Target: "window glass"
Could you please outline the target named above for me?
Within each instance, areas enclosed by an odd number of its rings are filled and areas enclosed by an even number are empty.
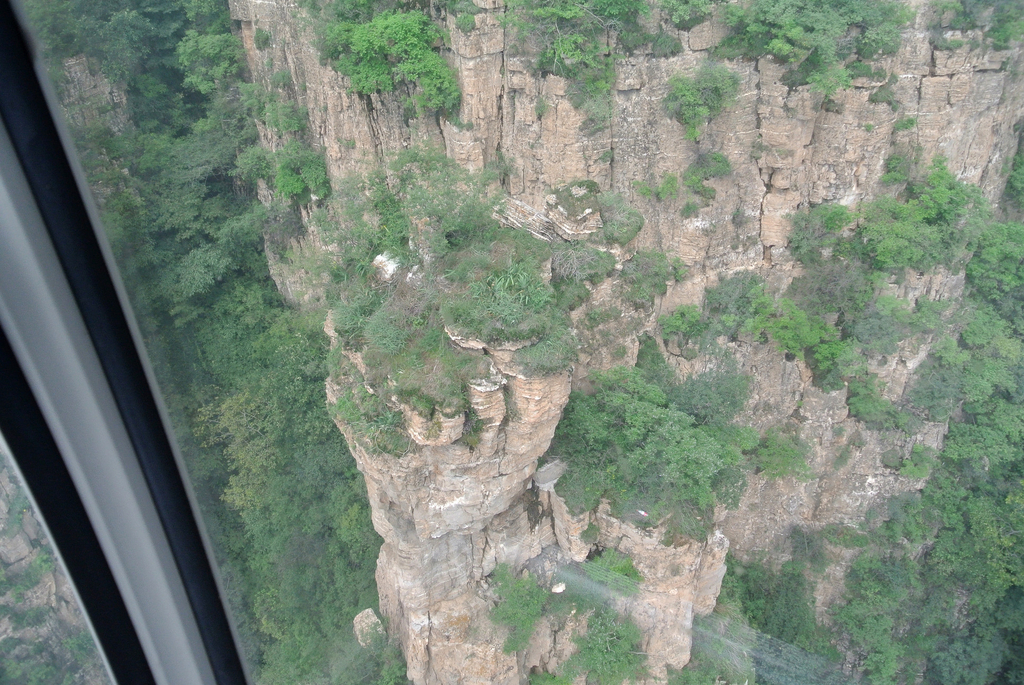
[[[111,681],[60,560],[55,553],[17,475],[5,442],[0,435],[0,682],[12,685],[107,685]]]

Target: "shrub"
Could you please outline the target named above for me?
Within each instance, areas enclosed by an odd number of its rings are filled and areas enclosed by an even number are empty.
[[[307,126],[308,113],[307,109],[290,100],[279,101],[272,95],[268,99],[263,110],[263,117],[268,126],[279,135],[304,131]]]
[[[587,633],[573,637],[579,649],[565,664],[565,672],[571,679],[580,674],[587,674],[587,682],[597,685],[620,685],[625,679],[637,679],[643,676],[645,657],[638,647],[642,636],[639,630],[629,619],[620,617],[608,609],[598,608],[588,618]]]
[[[895,124],[893,131],[896,132],[900,132],[912,129],[917,126],[917,119],[913,117],[900,118]]]
[[[888,104],[891,110],[895,112],[899,109],[900,104],[893,89],[890,86],[886,85],[877,89],[869,95],[869,102],[874,103],[883,103]]]
[[[832,250],[841,238],[841,231],[853,222],[854,217],[846,207],[838,204],[824,204],[792,216],[793,231],[790,237],[790,248],[795,258],[810,267],[821,263],[823,250]]]
[[[622,282],[624,286],[624,295],[627,300],[638,307],[645,307],[651,305],[657,295],[664,295],[667,291],[667,282],[673,278],[673,270],[667,257],[664,253],[652,251],[640,251],[622,266]]]
[[[545,335],[551,328],[554,322],[550,308],[554,301],[554,294],[550,286],[541,279],[539,272],[524,261],[512,261],[506,267],[481,273],[469,284],[468,297],[446,300],[442,306],[446,322],[466,332],[490,342],[525,340]]]
[[[270,81],[272,87],[279,88],[284,88],[292,84],[292,77],[290,71],[286,70],[282,70],[274,73],[271,77]]]
[[[244,56],[241,40],[230,33],[200,33],[194,30],[187,30],[177,48],[178,62],[186,75],[183,84],[205,95],[209,95],[225,84],[233,81],[240,71]]]
[[[535,106],[535,110],[536,116],[538,120],[542,119],[544,115],[549,109],[549,105],[546,99],[542,96],[539,96],[537,102]]]
[[[453,70],[434,49],[434,43],[442,38],[442,32],[426,15],[419,12],[389,12],[376,13],[368,23],[339,22],[326,26],[320,44],[321,59],[330,61],[337,70],[350,78],[353,90],[359,93],[390,92],[398,80],[419,84],[424,94],[416,98],[419,107],[452,113],[458,111],[461,96]]]
[[[972,225],[961,226],[960,220],[971,210],[981,204],[980,196],[977,188],[958,181],[946,168],[943,160],[937,159],[931,166],[925,179],[908,187],[908,201],[904,204],[893,198],[881,198],[865,206],[858,232],[861,243],[855,247],[880,271],[906,267],[924,270],[939,264],[952,265],[965,256],[965,249],[973,240]]]
[[[739,372],[734,362],[688,376],[677,388],[669,392],[669,397],[674,406],[694,418],[701,425],[724,426],[730,423],[742,409],[749,396],[749,385],[750,377]]]
[[[292,141],[276,154],[277,166],[275,180],[275,189],[286,200],[300,204],[304,204],[310,201],[313,195],[325,199],[330,193],[331,189],[327,174],[326,164],[322,155],[304,146],[296,141]]]
[[[911,165],[911,160],[901,155],[894,155],[887,158],[886,163],[886,172],[881,178],[882,182],[888,184],[899,184],[908,182]]]
[[[795,66],[791,72],[796,78],[789,84],[794,86],[808,83],[829,97],[837,88],[848,86],[850,76],[842,62],[853,51],[863,59],[894,53],[900,46],[900,27],[913,16],[901,3],[890,0],[836,3],[829,0],[756,0],[747,7],[730,6],[726,17],[735,32],[720,45],[717,51],[724,56],[744,55],[753,58],[768,54]]]
[[[615,307],[607,307],[609,308],[594,309],[587,313],[585,320],[588,327],[592,329],[596,328],[605,323],[618,319],[622,314],[621,310]]]
[[[791,300],[784,298],[779,301],[774,315],[753,319],[747,324],[748,330],[755,331],[761,326],[770,335],[773,342],[782,350],[793,355],[796,359],[803,360],[805,351],[827,341],[835,340],[837,336],[835,329],[818,317],[809,315],[801,309]]]
[[[700,309],[694,305],[681,305],[672,314],[661,316],[658,321],[663,336],[666,340],[671,336],[678,336],[684,344],[692,338],[697,338],[707,329],[708,324],[702,320]]]
[[[681,41],[677,38],[663,31],[659,31],[659,33],[655,34],[651,41],[653,55],[657,58],[661,58],[673,56],[680,53],[683,48]]]
[[[633,181],[632,185],[639,195],[646,198],[652,198],[654,195],[654,189],[650,185],[650,184],[644,181]]]
[[[454,21],[457,29],[464,33],[471,33],[476,27],[476,20],[474,15],[469,13],[462,14],[459,14]]]
[[[603,224],[602,229],[602,236],[605,242],[611,244],[626,245],[638,234],[645,222],[643,215],[638,211],[630,206],[620,195],[612,193],[602,193],[598,200]]]
[[[615,268],[615,257],[609,253],[598,250],[580,242],[571,242],[556,245],[552,252],[551,268],[553,277],[559,280],[570,280],[574,282],[580,282],[588,280],[596,284],[602,282]]]
[[[908,417],[897,409],[891,402],[881,396],[876,386],[876,379],[874,375],[849,379],[848,387],[849,389],[847,402],[851,415],[862,421],[869,427],[877,430],[894,429],[904,430],[908,425]]]
[[[583,569],[586,574],[591,580],[600,583],[613,591],[623,595],[632,595],[638,592],[638,582],[644,580],[634,566],[631,558],[627,555],[622,555],[614,550],[606,550],[598,556],[584,564]]]
[[[913,447],[909,458],[903,461],[899,468],[900,474],[910,478],[924,478],[928,477],[935,462],[935,450],[917,442]]]
[[[679,188],[679,180],[676,174],[668,173],[663,179],[661,183],[655,191],[655,195],[660,202],[668,199],[674,199],[678,196]]]
[[[857,319],[853,326],[853,334],[869,354],[892,354],[896,352],[898,343],[912,333],[910,325],[914,315],[905,301],[889,296],[881,296],[867,308],[865,315]]]
[[[774,309],[771,298],[764,293],[762,280],[758,275],[751,272],[743,272],[724,279],[716,286],[705,291],[705,320],[709,322],[708,335],[714,337],[722,336],[733,337],[743,328],[748,327],[753,320]]]
[[[1022,137],[1018,143],[1018,149],[1013,159],[1011,172],[1008,176],[1004,192],[1007,197],[1018,205],[1018,207],[1024,208],[1024,137]]]
[[[254,36],[254,44],[257,49],[262,51],[270,46],[272,39],[272,34],[266,30],[260,29],[256,29]]]
[[[869,78],[875,80],[886,80],[888,75],[884,70],[875,70],[868,63],[861,61],[855,61],[846,66],[846,68],[852,78]]]
[[[516,351],[514,359],[522,368],[524,372],[533,375],[549,375],[564,371],[577,359],[577,351],[579,346],[575,338],[566,325],[553,333],[550,333],[539,342]]]
[[[528,644],[535,625],[541,615],[549,594],[545,589],[538,586],[536,580],[531,576],[515,579],[508,564],[500,564],[494,572],[495,591],[501,601],[491,610],[490,617],[495,622],[508,627],[510,631],[503,645],[504,653],[511,653],[524,649]]]
[[[588,134],[607,126],[612,110],[611,88],[615,78],[614,61],[618,54],[610,55],[606,41],[610,31],[618,36],[620,46],[628,53],[652,39],[639,25],[637,19],[650,13],[649,5],[642,0],[589,0],[579,3],[568,0],[509,0],[504,21],[515,33],[520,43],[532,46],[538,56],[534,67],[541,72],[553,73],[570,81],[568,93],[572,105],[588,115],[583,127]]]
[[[795,674],[792,666],[779,663],[788,659],[773,659],[772,651],[766,656],[754,655],[754,661],[758,674],[769,682],[806,682],[835,684],[843,681],[836,673],[828,673],[832,666],[811,657],[807,652],[822,654],[833,658],[837,656],[828,641],[828,631],[818,626],[814,614],[812,589],[798,563],[786,563],[778,572],[756,563],[744,565],[730,557],[724,586],[740,600],[743,612],[753,628],[803,650],[797,662],[803,668]]]
[[[659,4],[663,12],[667,14],[670,21],[679,29],[689,30],[706,19],[710,15],[714,0],[660,0]]]
[[[802,480],[807,480],[812,477],[812,473],[807,465],[806,460],[808,449],[806,445],[794,435],[773,428],[768,430],[753,454],[753,461],[758,471],[771,478],[794,476]]]
[[[843,314],[848,321],[863,312],[870,302],[874,294],[870,272],[863,264],[856,260],[834,259],[820,262],[808,268],[807,272],[793,281],[787,293],[799,306],[810,314],[821,316],[830,313],[837,312]]]
[[[274,165],[270,155],[263,146],[255,145],[244,149],[236,158],[236,168],[232,173],[254,187],[259,179],[272,180],[274,173]]]
[[[724,154],[717,152],[702,154],[687,168],[683,178],[684,185],[699,197],[707,201],[714,200],[716,193],[714,188],[704,185],[704,181],[729,175],[732,171],[730,162]]]
[[[642,346],[637,368],[620,367],[591,375],[594,395],[573,393],[562,420],[558,425],[551,453],[562,455],[570,467],[558,483],[558,490],[574,512],[592,509],[604,497],[610,498],[613,506],[633,509],[640,507],[650,512],[653,521],[667,519],[674,534],[681,532],[699,537],[701,523],[689,525],[714,502],[713,484],[721,469],[740,463],[741,453],[729,443],[734,437],[729,432],[696,425],[691,417],[679,411],[665,392],[674,382],[674,375],[652,342]]]
[[[700,67],[694,79],[677,74],[668,80],[669,91],[664,100],[665,106],[669,114],[686,128],[686,137],[695,140],[699,138],[702,127],[711,119],[717,116],[725,107],[729,106],[737,94],[739,86],[739,76],[725,66],[711,62],[707,62]]]

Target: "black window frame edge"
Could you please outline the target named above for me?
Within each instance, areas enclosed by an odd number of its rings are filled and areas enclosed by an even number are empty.
[[[18,10],[9,0],[0,0],[0,109],[3,183],[14,202],[0,231],[21,233],[13,240],[0,233],[0,319],[7,342],[50,433],[51,446],[58,449],[118,588],[157,683],[189,682],[240,685],[249,682],[207,540],[156,386],[112,259],[68,135],[54,115],[56,101]],[[99,455],[74,434],[76,409],[63,395],[70,392],[97,405],[111,454]],[[58,547],[59,509],[49,513],[36,489],[48,485],[28,478],[18,450],[10,447]],[[89,469],[90,459],[101,459],[132,490],[119,499]],[[99,634],[100,618],[85,600],[91,577],[75,573],[69,565],[72,580]],[[66,357],[77,357],[79,387],[54,376],[55,367],[73,362]],[[144,527],[148,537],[137,542],[150,556],[140,562],[123,544]],[[112,668],[111,650],[130,649],[122,642],[106,642],[98,635]],[[12,246],[20,241],[28,253],[13,257]],[[54,342],[39,336],[44,330],[60,332]],[[24,296],[31,281],[44,291]],[[160,584],[143,574],[159,568]],[[33,321],[48,314],[61,320]]]

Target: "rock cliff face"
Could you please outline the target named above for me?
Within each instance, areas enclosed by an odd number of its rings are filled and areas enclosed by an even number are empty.
[[[525,217],[543,208],[550,189],[581,178],[626,196],[647,220],[630,249],[653,247],[685,261],[690,273],[659,299],[653,313],[632,311],[607,329],[616,349],[587,339],[573,375],[527,378],[510,364],[511,352],[456,340],[486,356],[494,372],[470,386],[471,405],[484,424],[476,447],[461,442],[462,418],[425,418],[403,409],[410,444],[404,456],[380,453],[351,427],[339,422],[367,482],[375,527],[384,539],[377,574],[382,610],[402,642],[414,683],[516,683],[533,669],[550,671],[572,652],[571,634],[585,629],[585,616],[560,625],[543,619],[527,652],[508,656],[501,651],[502,632],[486,619],[493,597],[486,576],[501,562],[550,580],[553,567],[583,560],[595,545],[629,554],[645,579],[639,593],[617,606],[642,628],[653,678],[688,662],[691,616],[713,609],[729,546],[742,557],[762,552],[778,562],[789,554],[782,543],[794,525],[853,524],[890,495],[922,487],[923,481],[901,476],[881,462],[887,451],[908,451],[915,442],[940,448],[945,425],[928,424],[904,442],[848,417],[844,391],[825,393],[813,387],[809,368],[764,344],[740,340],[729,347],[752,380],[753,393],[741,420],[760,429],[789,423],[812,448],[811,480],[751,478],[737,510],[716,512],[719,530],[706,540],[665,548],[656,537],[611,517],[606,510],[574,518],[554,490],[555,474],[538,469],[572,387],[585,387],[588,370],[636,360],[637,335],[679,304],[701,304],[705,289],[736,271],[757,271],[778,294],[800,273],[787,248],[790,212],[826,201],[852,205],[884,193],[885,161],[894,154],[927,162],[942,155],[957,178],[979,185],[989,200],[998,200],[1018,139],[1013,127],[1024,117],[1024,50],[993,51],[969,32],[958,50],[933,50],[928,28],[934,19],[924,0],[910,0],[918,16],[903,32],[901,50],[875,64],[893,78],[860,78],[826,102],[808,87],[789,88],[781,81],[785,67],[770,58],[729,62],[742,79],[737,103],[709,124],[699,142],[690,141],[661,105],[670,76],[695,70],[728,31],[717,15],[689,31],[678,31],[655,13],[644,21],[679,38],[684,50],[673,58],[637,53],[616,63],[612,118],[601,131],[585,130],[585,116],[570,104],[565,79],[533,73],[528,56],[513,54],[511,37],[501,25],[502,0],[477,0],[476,27],[465,34],[447,17],[451,43],[441,51],[457,71],[462,93],[461,125],[428,117],[408,119],[403,106],[409,88],[368,96],[353,94],[346,78],[319,62],[314,29],[304,10],[288,0],[230,0],[232,17],[239,21],[252,78],[270,88],[272,74],[288,71],[290,96],[307,109],[309,133],[325,154],[332,180],[367,171],[411,145],[431,143],[469,169],[502,159],[512,167],[505,186]],[[703,152],[725,153],[734,171],[712,181],[716,201],[689,217],[681,216],[683,198],[659,201],[636,193],[634,181],[656,182],[669,173],[680,174]],[[890,399],[898,399],[933,341],[924,336],[903,343],[898,353],[871,361]],[[890,293],[907,301],[959,299],[963,290],[961,273],[908,274]],[[317,276],[274,261],[274,278],[295,302],[314,302]],[[817,592],[821,610],[838,597],[845,566],[839,555]],[[664,350],[683,374],[701,370],[714,361]],[[297,247],[311,252],[324,251],[313,228]],[[614,296],[598,291],[575,319]],[[873,97],[882,88],[891,89],[899,111]],[[328,398],[333,401],[347,379],[328,380]],[[282,142],[271,130],[260,131],[272,150]],[[916,117],[916,126],[897,131],[897,120]],[[588,543],[583,534],[593,523],[600,533]]]
[[[50,545],[12,474],[6,466],[4,456],[0,454],[0,581],[3,585],[0,595],[0,642],[4,643],[5,658],[22,664],[27,676],[38,663],[41,670],[60,669],[76,684],[93,685],[109,682],[95,649],[73,591],[62,569],[55,567]]]

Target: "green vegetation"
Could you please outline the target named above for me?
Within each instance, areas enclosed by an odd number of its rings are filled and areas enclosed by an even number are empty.
[[[723,582],[723,592],[726,603],[733,602],[739,604],[751,627],[761,632],[812,653],[834,658],[838,656],[829,643],[828,630],[816,623],[810,586],[804,573],[808,565],[806,560],[795,559],[776,571],[757,563],[741,564],[735,559],[730,559],[726,578]]]
[[[491,610],[491,620],[508,627],[510,632],[504,643],[504,652],[509,653],[519,651],[527,646],[535,625],[541,616],[545,605],[550,595],[550,591],[538,586],[534,578],[528,575],[517,579],[513,577],[511,569],[505,564],[498,566],[494,573],[495,591],[501,601]]]
[[[391,92],[399,81],[418,84],[424,93],[414,96],[419,111],[441,110],[447,113],[458,112],[461,96],[453,70],[435,50],[433,46],[442,36],[441,30],[423,13],[385,11],[374,15],[368,22],[341,21],[327,25],[323,30],[320,46],[321,57],[351,79],[353,90],[358,93]]]
[[[759,445],[756,432],[729,423],[746,400],[747,381],[728,364],[678,383],[653,340],[648,338],[642,345],[636,368],[621,367],[591,375],[594,394],[573,393],[550,450],[568,462],[569,470],[560,480],[557,489],[574,511],[593,509],[604,496],[624,515],[638,508],[648,511],[651,518],[635,521],[642,526],[667,519],[672,535],[703,536],[701,519],[720,495],[731,502],[734,488],[743,478],[735,469],[746,465],[746,455]]]
[[[511,653],[527,647],[537,621],[544,615],[559,621],[574,613],[587,618],[586,633],[573,638],[578,647],[577,653],[563,665],[561,674],[531,674],[530,683],[567,683],[585,673],[589,682],[617,685],[627,679],[640,678],[644,673],[644,655],[637,650],[641,637],[639,629],[627,618],[617,616],[615,612],[603,606],[604,598],[600,597],[574,574],[563,572],[558,576],[567,587],[563,593],[555,594],[540,586],[530,574],[515,579],[509,566],[504,564],[497,567],[492,577],[499,601],[490,613],[491,619],[510,630],[504,644],[504,652]],[[608,591],[630,593],[636,591],[636,581],[641,580],[630,559],[609,550],[584,565],[585,573]]]
[[[707,19],[711,12],[715,0],[660,0],[659,6],[676,28],[688,30]]]
[[[686,270],[680,264],[671,262],[664,253],[641,250],[623,265],[621,279],[623,286],[623,294],[627,301],[638,307],[645,307],[653,304],[656,295],[664,295],[667,291],[668,281],[681,279]]]
[[[1024,635],[1019,623],[1024,577],[1016,538],[1024,519],[1024,472],[1020,372],[1024,351],[1020,338],[1024,328],[1024,273],[1021,266],[1024,226],[993,222],[975,189],[957,182],[939,161],[918,178],[910,177],[904,200],[884,199],[862,206],[856,214],[842,207],[821,206],[795,218],[791,247],[807,271],[787,293],[810,317],[837,313],[835,333],[806,349],[818,381],[827,387],[846,381],[850,412],[873,429],[912,431],[919,418],[953,422],[942,454],[921,445],[891,449],[882,456],[883,465],[909,478],[930,478],[923,491],[894,498],[874,517],[887,519],[868,533],[833,526],[817,536],[793,531],[793,561],[778,571],[731,563],[720,602],[738,595],[750,626],[827,657],[828,648],[810,610],[807,580],[822,564],[822,544],[863,550],[847,577],[847,603],[834,610],[838,632],[860,656],[859,666],[871,683],[904,683],[907,674],[923,673],[924,683],[963,683],[1016,682],[1024,666],[1019,657]],[[893,354],[899,342],[920,333],[942,333],[944,305],[919,300],[915,305],[879,293],[879,284],[906,269],[926,270],[942,264],[957,269],[967,258],[967,305],[953,317],[955,336],[940,334],[900,406],[881,398],[876,379],[865,371],[863,355]],[[709,290],[705,312],[687,307],[662,320],[665,333],[685,344],[707,344],[708,334],[741,331],[759,318],[756,281],[722,283],[730,297]],[[779,444],[766,434],[753,459],[793,457],[799,448]],[[766,661],[754,656],[758,681],[782,682]],[[763,327],[774,340],[779,334]]]
[[[893,53],[899,48],[901,27],[913,16],[903,4],[890,0],[866,0],[837,2],[833,0],[755,0],[748,6],[730,5],[725,18],[735,32],[716,49],[722,57],[746,56],[752,58],[769,55],[792,65],[786,83],[792,87],[810,83],[812,88],[829,96],[837,90],[850,86],[851,74],[844,65],[844,60],[853,53],[866,60]]]
[[[281,199],[299,204],[307,204],[315,197],[320,200],[330,195],[331,189],[323,156],[292,140],[276,156],[276,172],[274,178],[274,186]]]
[[[705,181],[726,176],[732,172],[731,164],[724,154],[717,152],[702,154],[687,168],[683,178],[683,185],[705,204],[713,200],[716,196],[716,191],[713,187],[705,185]]]
[[[686,128],[686,138],[697,140],[704,125],[732,103],[738,91],[740,77],[726,66],[706,61],[692,78],[680,75],[669,78],[669,91],[665,97],[664,104],[669,114]]]
[[[600,685],[620,685],[623,681],[641,678],[645,672],[645,655],[638,650],[641,637],[640,630],[629,620],[618,616],[609,609],[597,608],[587,618],[587,631],[585,635],[573,637],[579,649],[563,666],[567,677],[571,680],[580,674],[587,674],[587,681]]]
[[[635,569],[632,560],[629,556],[620,554],[614,550],[605,550],[599,555],[584,563],[583,569],[588,578],[602,584],[621,595],[633,595],[638,591],[638,583],[643,580],[639,572]]]
[[[679,671],[669,670],[668,685],[707,685],[711,683],[746,683],[750,685],[756,682],[753,662],[749,650],[756,645],[756,638],[744,621],[730,615],[735,613],[732,605],[725,605],[720,598],[715,613],[708,617],[694,616],[690,661],[685,668]]]
[[[344,422],[357,428],[373,448],[401,456],[408,448],[395,407],[388,407],[379,397],[393,397],[429,420],[464,415],[468,410],[467,383],[489,374],[485,358],[462,351],[451,342],[449,332],[490,344],[527,342],[515,352],[514,361],[526,372],[543,376],[564,371],[576,359],[577,345],[567,312],[580,306],[590,295],[585,283],[598,284],[614,272],[615,257],[599,248],[611,242],[632,240],[644,220],[617,195],[602,193],[594,181],[574,182],[553,190],[556,205],[573,217],[600,211],[604,228],[588,240],[544,242],[525,232],[500,227],[492,216],[502,197],[496,185],[497,171],[468,172],[436,150],[412,149],[399,156],[390,167],[391,187],[383,172],[347,181],[324,211],[323,237],[339,245],[328,270],[335,328],[345,348],[360,352],[367,365],[364,373],[347,363],[340,363],[341,375],[352,381],[334,409]],[[680,271],[662,254],[642,252],[625,265],[620,287],[636,307],[646,307]],[[372,262],[385,255],[397,271],[385,281]],[[363,383],[378,390],[375,395],[359,389]],[[543,271],[550,262],[551,282],[546,282]]]
[[[254,33],[254,45],[257,49],[262,51],[270,47],[272,40],[272,34],[266,30],[257,28]]]
[[[917,124],[917,119],[912,117],[902,118],[896,121],[894,125],[893,132],[899,132],[909,130],[915,128]]]
[[[503,22],[515,33],[517,44],[534,46],[539,53],[534,67],[538,72],[554,74],[568,79],[570,83],[568,94],[573,106],[588,115],[583,127],[588,134],[607,128],[612,113],[611,88],[615,78],[614,61],[620,55],[606,43],[610,33],[617,37],[617,46],[628,54],[657,38],[640,27],[637,19],[650,13],[650,7],[645,0],[586,0],[582,2],[571,0],[510,0]],[[661,52],[671,52],[674,47],[662,38]]]
[[[900,105],[894,91],[891,86],[887,84],[878,88],[870,94],[868,99],[870,103],[883,103],[888,105],[893,112],[898,111]]]
[[[824,685],[840,685],[849,681],[840,671],[839,654],[832,646],[828,629],[816,623],[809,574],[818,573],[824,568],[825,552],[820,535],[794,528],[788,536],[793,558],[779,568],[773,568],[756,561],[742,563],[730,556],[714,613],[706,618],[694,617],[692,660],[683,670],[670,674],[669,682],[673,685],[701,685],[714,682],[754,682],[781,685],[792,683],[820,683]]]
[[[1000,50],[1009,48],[1012,42],[1024,38],[1024,10],[1019,3],[1012,0],[943,0],[934,4],[939,19],[950,17],[949,28],[956,30],[985,29],[985,39],[991,42],[993,48]],[[942,34],[942,26],[937,25],[933,27],[932,43],[938,49],[956,49],[945,44],[954,42],[947,39]],[[962,45],[964,41],[955,41]]]
[[[807,446],[795,436],[776,429],[769,429],[753,453],[753,461],[758,472],[762,472],[771,477],[779,477],[794,476],[806,480],[812,476],[806,461],[808,450]]]
[[[1024,136],[1018,142],[1018,149],[1013,159],[1010,173],[1008,177],[1004,192],[1005,196],[1017,205],[1018,208],[1024,209]]]

